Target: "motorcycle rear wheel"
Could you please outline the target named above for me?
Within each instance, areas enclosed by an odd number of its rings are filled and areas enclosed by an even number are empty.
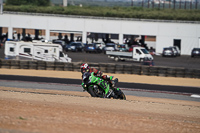
[[[104,94],[105,95],[103,91],[98,88],[93,88],[95,87],[91,86],[88,88],[88,93],[93,97],[98,97],[103,98]]]
[[[90,86],[88,89],[88,93],[93,97],[97,97],[97,96],[94,92],[93,87]]]

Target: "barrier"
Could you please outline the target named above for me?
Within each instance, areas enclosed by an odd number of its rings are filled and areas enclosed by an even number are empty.
[[[126,70],[124,69],[124,65],[118,64],[116,64],[115,69],[115,73],[120,74],[126,73]],[[130,70],[130,71],[132,75],[132,66]]]
[[[29,67],[29,69],[38,69],[38,62],[36,61],[29,61],[29,65],[28,63]],[[20,60],[20,62],[21,62],[21,61]]]
[[[73,71],[73,64],[71,63],[65,63],[64,67],[64,71]]]
[[[110,63],[109,64],[105,63],[88,63],[90,67],[93,67],[103,72],[103,73],[107,73],[126,74],[133,74],[142,75],[155,76],[170,77],[174,77],[193,78],[200,78],[200,69],[191,69],[172,67],[145,66],[141,65],[135,65],[125,64],[127,65]],[[66,63],[58,62],[54,62],[34,61],[14,60],[12,60],[0,59],[0,68],[13,69],[26,69],[43,70],[47,70],[66,71],[76,71],[80,72],[80,67],[82,63],[80,62]]]

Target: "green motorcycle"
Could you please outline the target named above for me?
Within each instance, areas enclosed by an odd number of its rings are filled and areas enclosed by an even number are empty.
[[[111,83],[110,83],[107,81],[99,77],[94,76],[94,72],[91,73],[87,72],[83,74],[83,80],[82,85],[83,89],[89,93],[92,97],[108,98],[119,99],[126,100],[126,97],[122,91],[118,88],[112,87]],[[114,86],[118,81],[117,77],[114,81],[113,79],[112,82],[114,82]]]

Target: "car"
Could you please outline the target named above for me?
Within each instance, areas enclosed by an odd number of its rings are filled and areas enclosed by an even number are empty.
[[[104,54],[106,54],[106,51],[115,51],[116,49],[116,47],[114,43],[107,43],[105,47],[104,48]]]
[[[191,57],[200,56],[200,48],[193,48],[191,53]]]
[[[173,49],[177,51],[175,52],[177,56],[180,56],[181,54],[180,50],[178,46],[169,46],[173,48],[175,48]]]
[[[163,48],[162,56],[164,57],[167,56],[172,57],[176,57],[177,56],[177,52],[174,48],[170,47],[166,47],[168,48]]]
[[[88,52],[91,53],[91,52],[100,53],[102,52],[102,48],[101,50],[98,45],[96,43],[93,43],[85,45],[85,52],[88,53]]]
[[[79,51],[83,52],[84,50],[84,44],[81,42],[72,42],[69,44],[64,46],[66,47],[64,48],[67,53],[67,51],[71,51],[75,52]]]
[[[127,44],[116,44],[116,50],[119,51],[128,51],[129,49]]]
[[[60,40],[53,40],[52,42],[55,44],[59,44],[63,47],[66,45],[64,41]]]
[[[95,42],[96,46],[97,47],[103,51],[103,50],[105,47],[105,43],[102,42],[100,43]]]

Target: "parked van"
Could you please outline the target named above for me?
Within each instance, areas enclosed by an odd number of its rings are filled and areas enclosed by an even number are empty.
[[[39,60],[43,61],[60,62],[70,62],[73,60],[63,53],[62,46],[59,44],[51,44],[40,42],[35,42],[11,41],[6,41],[5,46],[5,52],[4,50],[5,55],[5,59],[10,59],[27,60]]]

